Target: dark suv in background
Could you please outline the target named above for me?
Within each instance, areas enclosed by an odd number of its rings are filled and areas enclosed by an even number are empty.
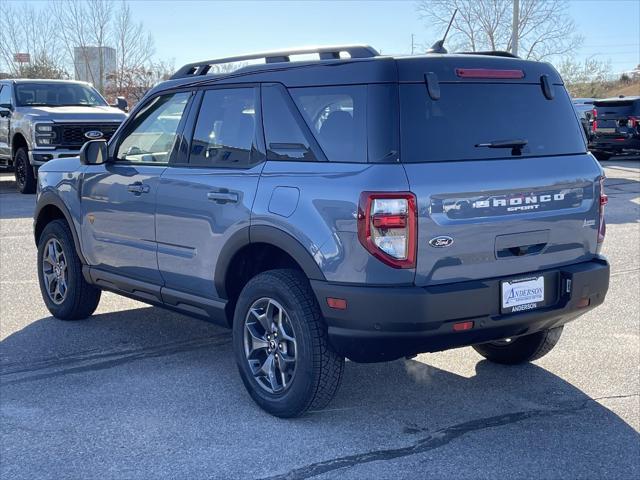
[[[593,103],[592,135],[589,144],[589,150],[600,160],[606,160],[612,156],[624,153],[640,154],[640,97],[622,97],[597,100]]]

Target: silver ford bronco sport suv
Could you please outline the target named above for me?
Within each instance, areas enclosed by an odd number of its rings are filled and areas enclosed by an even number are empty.
[[[378,362],[469,345],[490,361],[507,364],[532,361],[548,353],[559,340],[563,325],[602,303],[608,290],[609,264],[599,253],[605,236],[603,170],[590,153],[560,76],[549,64],[527,61],[502,53],[383,57],[367,46],[341,46],[244,56],[189,64],[147,94],[108,143],[102,140],[87,142],[78,157],[50,161],[40,169],[35,224],[39,278],[44,302],[55,317],[68,320],[87,318],[96,310],[102,289],[232,327],[235,359],[247,391],[264,410],[286,418],[328,405],[342,378],[345,357],[357,362]],[[212,65],[237,62],[244,66],[230,73],[211,74]],[[265,62],[247,66],[245,61],[259,58]]]
[[[14,169],[17,187],[21,193],[35,193],[37,169],[46,162],[54,158],[77,157],[80,149],[87,140],[102,138],[108,140],[125,118],[126,101],[122,98],[118,98],[118,108],[111,107],[97,91],[87,83],[74,81],[52,80],[11,79],[0,81],[0,169]]]

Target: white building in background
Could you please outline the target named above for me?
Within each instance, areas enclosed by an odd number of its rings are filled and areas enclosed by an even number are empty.
[[[75,79],[92,83],[98,90],[104,90],[109,84],[108,75],[116,71],[116,50],[111,47],[97,47],[89,46],[87,47],[74,47],[74,61]]]

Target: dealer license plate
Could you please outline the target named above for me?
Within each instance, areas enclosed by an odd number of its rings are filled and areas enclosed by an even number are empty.
[[[502,313],[513,313],[531,310],[543,306],[545,297],[544,292],[544,276],[538,276],[506,281],[503,281],[501,285],[502,295]]]

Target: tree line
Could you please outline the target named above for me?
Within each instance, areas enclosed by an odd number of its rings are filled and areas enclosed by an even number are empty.
[[[56,0],[39,9],[28,3],[14,3],[4,2],[0,12],[0,72],[11,77],[67,79],[78,77],[78,69],[83,69],[89,76],[88,80],[102,93],[109,97],[121,95],[133,103],[137,102],[148,89],[171,74],[174,68],[171,62],[154,60],[155,47],[152,35],[145,30],[143,23],[135,20],[126,1],[118,3],[107,0]],[[102,46],[115,49],[115,66],[104,58]],[[15,57],[15,53],[29,53],[30,62],[21,63]],[[98,59],[89,58],[91,50],[86,47],[97,47]],[[90,63],[96,64],[97,68],[87,68]]]

